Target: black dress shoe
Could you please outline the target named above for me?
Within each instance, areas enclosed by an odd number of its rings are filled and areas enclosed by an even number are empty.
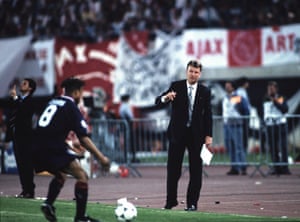
[[[187,207],[183,210],[188,211],[197,211],[197,207],[195,205],[191,205]]]
[[[168,210],[172,209],[172,208],[177,206],[178,204],[178,202],[173,202],[175,203],[167,203],[162,209]]]
[[[18,195],[15,196],[18,198],[25,198],[30,199],[34,198],[34,194],[32,193],[28,193],[23,191]]]

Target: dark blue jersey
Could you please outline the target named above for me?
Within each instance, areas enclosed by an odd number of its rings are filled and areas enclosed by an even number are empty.
[[[73,160],[77,157],[70,152],[68,145],[65,141],[70,131],[74,131],[78,137],[88,136],[87,125],[80,111],[71,97],[62,96],[51,100],[41,115],[37,123],[36,132],[33,148],[34,163],[36,172],[39,172],[45,170],[54,173],[60,170],[69,164]]]
[[[51,100],[41,115],[38,121],[37,126],[36,133],[37,131],[37,136],[46,137],[47,140],[54,140],[57,142],[64,142],[68,135],[71,130],[75,132],[78,137],[87,136],[87,125],[80,111],[74,101],[69,97],[62,96]]]

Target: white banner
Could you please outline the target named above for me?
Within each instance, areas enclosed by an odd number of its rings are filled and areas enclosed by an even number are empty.
[[[31,36],[27,36],[23,37],[14,38],[6,39],[1,39],[0,42],[0,93],[0,97],[3,97],[8,96],[8,92],[10,87],[10,85],[9,85],[16,75],[21,63],[22,63],[25,53],[29,47],[30,45]]]
[[[178,56],[179,54],[175,53],[180,45],[180,38],[175,38],[172,36],[161,33],[157,33],[155,47],[145,55],[138,53],[131,48],[124,38],[120,38],[119,46],[116,69],[113,76],[114,88],[114,102],[119,102],[121,94],[131,94],[131,104],[137,107],[153,106],[156,95],[157,96],[165,90],[172,80],[178,79],[178,77],[184,73],[182,60]]]
[[[202,30],[196,29],[194,30],[187,30],[183,32],[182,37],[182,45],[181,50],[177,52],[182,55],[182,60],[186,62],[186,63],[190,60],[199,59],[205,68],[211,68],[211,67],[215,68],[224,67],[228,66],[228,39],[227,41],[228,32],[227,30],[219,29],[212,29],[206,30],[208,29]]]
[[[37,88],[34,94],[36,96],[40,96],[49,95],[53,94],[54,90],[55,81],[54,62],[54,40],[47,40],[45,41],[39,41],[33,44],[30,48],[26,53],[23,61],[17,73],[15,81],[18,82],[25,78],[30,78],[34,79],[37,83]]]
[[[262,28],[262,57],[263,57],[262,61],[262,65],[268,65],[266,66],[274,65],[294,63],[298,63],[299,65],[300,59],[300,25],[290,25],[286,26],[274,27]]]

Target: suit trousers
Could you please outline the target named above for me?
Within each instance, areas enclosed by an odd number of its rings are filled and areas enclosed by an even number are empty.
[[[15,157],[21,185],[22,187],[22,191],[26,193],[33,194],[34,196],[35,185],[33,181],[34,181],[34,170],[32,156],[31,146],[32,142],[31,140],[31,136],[25,135],[16,135],[15,137],[14,135],[13,145]]]
[[[178,182],[181,176],[182,170],[182,165],[185,152],[186,148],[188,150],[189,172],[189,182],[187,190],[186,199],[187,206],[193,205],[196,207],[200,196],[200,192],[202,184],[202,160],[200,156],[201,147],[196,147],[194,144],[194,140],[191,128],[187,127],[188,128],[182,130],[182,138],[176,138],[176,140],[170,140],[168,152],[167,173],[167,198],[166,203],[172,205],[177,203]]]

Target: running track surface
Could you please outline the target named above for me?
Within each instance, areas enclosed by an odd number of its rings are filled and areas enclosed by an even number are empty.
[[[247,176],[227,176],[228,167],[220,166],[205,166],[204,168],[207,175],[203,175],[203,184],[200,199],[198,205],[198,211],[207,212],[237,214],[269,216],[287,218],[295,217],[300,218],[300,166],[290,167],[292,175],[284,175],[278,176],[268,175],[265,177],[253,168],[249,167]],[[124,197],[139,207],[162,208],[165,202],[166,167],[138,167],[138,171],[143,177],[138,177],[131,174],[125,178],[112,175],[100,175],[99,177],[89,180],[89,201],[110,204],[116,204],[117,199]],[[20,188],[18,175],[14,174],[0,174],[0,196],[11,196],[20,193]],[[185,195],[189,177],[188,171],[184,170],[179,182],[178,195],[179,205],[172,210],[183,210],[185,206]],[[35,179],[36,187],[36,197],[46,197],[48,185],[52,177],[48,175],[36,175]],[[58,198],[65,200],[73,200],[74,196],[74,179],[69,176]],[[267,173],[268,169],[261,168],[262,172]],[[253,176],[248,176],[255,172]]]

